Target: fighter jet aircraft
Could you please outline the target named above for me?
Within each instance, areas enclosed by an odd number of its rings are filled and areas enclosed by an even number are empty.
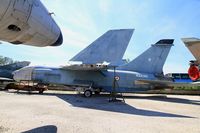
[[[13,82],[13,77],[12,72],[13,72],[24,67],[28,66],[30,63],[31,62],[24,61],[23,62],[19,62],[11,64],[0,66],[0,88],[4,88],[5,87],[7,83]]]
[[[21,61],[23,62],[18,62],[6,65],[0,66],[0,77],[8,78],[12,79],[13,77],[12,72],[14,72],[16,70],[20,69],[29,65],[31,63],[27,61]]]
[[[170,50],[173,45],[173,39],[164,39],[159,41],[153,45],[146,51],[129,63],[127,64],[120,64],[119,62],[121,61],[127,46],[132,35],[132,30],[113,30],[109,31],[102,36],[85,49],[78,54],[70,60],[71,64],[59,68],[41,67],[26,67],[21,69],[14,72],[14,80],[19,81],[26,80],[37,81],[44,84],[60,84],[77,88],[83,89],[85,97],[90,97],[93,91],[99,91],[103,90],[109,92],[111,92],[113,88],[113,81],[117,81],[116,92],[126,92],[145,91],[156,87],[154,83],[150,84],[141,84],[135,83],[140,80],[140,82],[145,80],[152,81],[163,81],[163,66]]]
[[[63,40],[62,34],[60,29],[54,20],[51,16],[51,13],[49,13],[40,0],[0,0],[0,40],[12,43],[13,44],[21,44],[35,46],[41,47],[48,46],[58,46],[62,44]]]
[[[200,39],[196,38],[182,38],[182,40],[185,44],[185,45],[190,51],[192,53],[196,60],[191,60],[190,63],[190,68],[188,69],[188,73],[190,77],[193,81],[197,81],[200,77],[200,68],[199,70],[200,64]]]

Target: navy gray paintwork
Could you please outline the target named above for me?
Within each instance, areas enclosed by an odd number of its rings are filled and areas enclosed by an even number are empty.
[[[114,64],[120,64],[122,60],[124,54],[126,50],[133,33],[134,29],[123,29],[119,30],[111,30],[107,32],[100,37],[91,44],[86,48],[79,53],[70,60],[71,61],[80,61],[84,64],[93,64],[106,62]]]
[[[171,39],[164,39],[166,40],[161,40],[155,44],[153,45],[147,50],[139,56],[135,58],[132,62],[126,65],[117,68],[119,69],[129,71],[133,71],[145,73],[160,74],[162,74],[163,70],[163,67],[170,50],[173,43],[173,40]]]
[[[5,89],[6,86],[14,81],[13,78],[13,76],[12,72],[24,67],[29,65],[31,63],[29,62],[23,61],[25,62],[19,62],[7,65],[0,66],[0,89]]]
[[[24,67],[29,65],[30,63],[31,62],[24,61],[23,62],[19,62],[11,64],[0,66],[0,77],[4,77],[1,79],[5,78],[9,78],[12,79],[13,77],[12,72],[13,72]]]
[[[84,64],[78,65],[80,67],[74,66],[77,68],[72,70],[73,66],[66,67],[68,66],[58,68],[42,67],[26,67],[14,72],[14,79],[18,81],[23,80],[31,80],[46,84],[60,84],[70,86],[83,86],[92,85],[93,88],[99,88],[104,90],[110,92],[112,91],[113,85],[114,75],[119,78],[118,83],[116,90],[118,92],[127,92],[144,91],[152,88],[152,85],[142,84],[136,84],[135,81],[140,80],[158,80],[163,73],[162,69],[169,52],[173,43],[173,39],[164,39],[153,45],[147,50],[135,59],[129,63],[119,66],[120,67],[109,65],[103,65],[99,67],[99,65],[91,64]],[[121,42],[116,44],[122,45],[123,49],[119,50],[119,49],[115,47],[115,43],[99,43],[97,40],[97,44],[92,43],[90,48],[90,46],[73,58],[73,60],[77,60],[82,59],[79,55],[84,55],[88,56],[88,49],[91,51],[96,51],[100,59],[97,63],[101,63],[105,61],[110,61],[112,62],[111,58],[115,58],[115,61],[121,60],[122,58],[121,54],[117,56],[117,59],[113,56],[109,57],[111,59],[108,60],[109,50],[112,49],[118,49],[118,53],[123,53],[124,55],[124,50],[127,46],[127,42],[129,42],[131,33],[129,29],[122,32],[116,37],[116,38],[111,36],[105,39],[112,40],[112,42],[118,41],[120,37],[126,38]],[[104,46],[100,47],[92,47],[98,44],[99,45],[111,45],[106,47],[111,48],[106,50]],[[95,54],[94,54],[91,59],[92,62],[95,57]],[[82,61],[85,63],[84,60],[87,61],[85,56]],[[116,70],[114,74],[114,67],[116,67]],[[80,69],[85,67],[88,69]],[[116,30],[115,33],[120,31]],[[122,36],[119,35],[123,34]]]

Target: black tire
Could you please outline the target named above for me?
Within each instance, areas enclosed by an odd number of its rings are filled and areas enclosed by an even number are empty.
[[[39,93],[39,94],[43,94],[44,90],[40,90]]]
[[[11,89],[15,89],[15,84],[13,83],[9,83],[11,84],[6,85],[5,90]]]
[[[85,91],[84,92],[84,96],[88,98],[92,96],[92,91],[88,90],[87,90]]]

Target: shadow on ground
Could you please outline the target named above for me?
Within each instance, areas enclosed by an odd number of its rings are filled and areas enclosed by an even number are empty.
[[[53,125],[45,125],[47,126],[38,127],[27,131],[21,132],[24,133],[57,133],[57,127]]]
[[[148,96],[125,96],[126,99],[143,99],[152,100],[166,102],[178,103],[183,104],[189,104],[196,105],[200,105],[200,100],[190,100],[182,98],[167,97],[167,95],[161,95],[157,94],[152,96],[151,94]]]
[[[52,93],[48,91],[41,95],[44,96],[56,96],[66,102],[70,104],[74,107],[84,108],[97,110],[108,111],[112,112],[129,114],[142,116],[155,117],[162,117],[189,118],[194,118],[196,117],[182,115],[169,113],[165,112],[142,109],[136,108],[127,104],[123,102],[109,102],[109,96],[108,94],[96,95],[90,98],[86,98],[81,95],[75,94],[64,94]],[[155,96],[149,95],[151,96],[125,96],[125,99],[138,99],[153,100],[165,102],[172,102],[184,104],[189,104],[200,105],[199,101],[194,101],[186,99],[178,98],[167,98],[167,96],[163,96],[157,95],[159,96]],[[17,94],[27,95],[27,92],[18,92]],[[31,95],[38,95],[40,94],[34,93]],[[16,92],[12,92],[10,93],[14,93]]]

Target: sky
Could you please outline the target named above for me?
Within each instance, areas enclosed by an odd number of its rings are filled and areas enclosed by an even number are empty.
[[[189,61],[195,59],[182,42],[180,38],[191,37],[195,37],[200,38],[200,0],[41,0],[48,10],[55,13],[53,17],[61,29],[64,37],[64,42],[62,46],[58,47],[48,47],[42,48],[20,45],[17,46],[4,42],[0,46],[0,55],[9,57],[19,61],[31,61],[31,65],[58,66],[67,64],[68,60],[90,44],[107,31],[111,29],[135,29],[133,35],[126,52],[123,58],[132,60],[151,46],[151,44],[155,44],[159,39],[175,39],[174,45],[171,50],[164,66],[164,73],[179,72],[187,72],[189,65]]]

